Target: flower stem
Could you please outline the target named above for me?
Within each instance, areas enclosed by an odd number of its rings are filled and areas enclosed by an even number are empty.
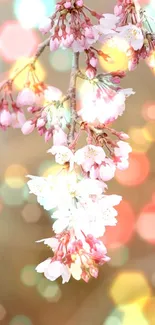
[[[69,90],[70,102],[71,119],[70,126],[70,130],[68,136],[68,144],[71,145],[71,144],[74,140],[75,131],[76,125],[77,114],[76,109],[76,86],[77,76],[79,69],[79,53],[73,53],[73,60],[71,73]]]

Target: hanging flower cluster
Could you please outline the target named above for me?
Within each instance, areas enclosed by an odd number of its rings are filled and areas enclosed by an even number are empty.
[[[82,279],[87,283],[91,277],[97,278],[99,267],[109,260],[106,248],[101,240],[104,235],[107,226],[115,226],[117,222],[117,212],[114,208],[121,202],[121,196],[106,194],[108,187],[106,183],[114,177],[117,169],[123,170],[128,168],[128,160],[131,149],[130,145],[126,142],[128,135],[123,132],[119,132],[111,128],[110,124],[123,114],[127,98],[135,92],[131,89],[122,89],[120,85],[121,79],[125,77],[125,71],[115,71],[111,73],[98,74],[98,65],[99,57],[110,62],[110,56],[97,48],[108,41],[117,39],[117,46],[128,55],[129,63],[129,70],[135,69],[140,60],[149,56],[155,49],[155,35],[150,27],[149,20],[143,10],[139,8],[136,1],[130,0],[117,0],[114,10],[114,14],[99,14],[85,5],[83,0],[63,0],[57,3],[54,15],[50,17],[45,17],[41,22],[39,28],[44,35],[48,33],[48,38],[41,44],[32,60],[10,79],[1,84],[0,117],[0,128],[5,130],[9,127],[20,128],[24,135],[28,135],[36,129],[40,135],[45,137],[45,141],[53,140],[52,147],[47,151],[55,157],[55,162],[60,166],[60,171],[57,175],[45,177],[38,177],[29,175],[28,185],[30,192],[36,195],[39,204],[46,210],[51,212],[51,217],[54,221],[53,226],[55,236],[40,241],[51,248],[51,256],[46,260],[37,266],[36,270],[52,281],[61,276],[63,283],[68,282],[71,276],[78,280]],[[53,52],[60,48],[64,50],[68,48],[73,51],[73,61],[69,87],[65,95],[58,89],[43,82],[36,73],[35,63],[47,46]],[[13,93],[14,80],[26,68],[28,73],[22,90],[18,93],[16,99]],[[77,78],[83,79],[88,85],[88,90],[82,95],[80,109],[77,109]],[[83,73],[80,69],[79,57],[84,53],[86,65]],[[86,133],[86,143],[81,149],[78,145],[78,141]],[[24,110],[30,116],[26,119]]]

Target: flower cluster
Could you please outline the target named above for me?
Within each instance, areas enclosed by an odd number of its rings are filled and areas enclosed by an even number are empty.
[[[39,29],[44,34],[50,35],[39,47],[33,59],[21,71],[17,71],[12,79],[3,82],[0,86],[1,95],[0,104],[0,128],[5,130],[9,127],[20,128],[25,136],[37,129],[39,135],[44,135],[46,141],[53,140],[52,147],[47,151],[54,156],[56,162],[59,166],[60,172],[56,175],[45,177],[29,176],[28,186],[31,193],[35,194],[39,203],[45,210],[50,211],[53,221],[53,230],[56,236],[39,241],[51,248],[52,256],[37,266],[36,270],[52,281],[61,276],[63,283],[68,282],[71,276],[77,280],[83,279],[87,283],[91,277],[97,278],[100,266],[109,261],[104,243],[104,235],[107,226],[115,226],[117,222],[117,212],[115,208],[120,202],[122,198],[118,195],[107,195],[108,187],[106,183],[114,177],[117,169],[123,170],[127,168],[129,155],[132,150],[130,146],[126,141],[129,137],[123,132],[118,132],[111,127],[111,123],[124,113],[126,98],[135,93],[132,88],[122,89],[120,85],[121,79],[125,77],[125,71],[114,71],[110,73],[98,73],[99,56],[110,62],[111,58],[96,46],[110,41],[111,46],[115,44],[128,55],[129,63],[128,70],[135,69],[140,60],[149,56],[155,48],[155,35],[151,28],[146,15],[138,6],[136,1],[130,0],[117,0],[114,10],[114,14],[98,13],[86,6],[83,0],[62,0],[56,4],[55,13],[50,17],[45,17],[40,23]],[[58,89],[42,82],[36,74],[35,63],[47,46],[53,52],[60,48],[73,50],[73,61],[69,87],[65,95]],[[14,98],[13,89],[14,80],[24,69],[28,70],[27,78],[23,82],[23,89]],[[77,81],[80,77],[87,83],[87,90],[83,95],[77,106]],[[81,72],[79,58],[82,53],[85,57],[85,69]],[[85,132],[86,142],[84,146],[79,148],[79,141]]]

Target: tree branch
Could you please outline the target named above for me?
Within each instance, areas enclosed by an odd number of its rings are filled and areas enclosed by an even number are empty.
[[[70,146],[74,139],[76,124],[77,115],[76,108],[76,86],[77,76],[79,69],[79,53],[73,53],[73,62],[72,66],[70,82],[69,91],[68,93],[70,97],[70,105],[71,115],[70,130],[68,136],[68,143]]]
[[[9,84],[11,87],[11,85],[16,78],[17,78],[19,74],[23,72],[24,70],[30,66],[34,69],[36,67],[34,67],[37,60],[43,52],[47,46],[49,46],[50,41],[50,37],[41,43],[39,45],[36,52],[35,56],[31,59],[30,58],[30,62],[25,65],[19,70],[17,70],[13,77],[14,78],[11,78],[4,82],[0,87],[0,92],[5,86],[5,85]]]

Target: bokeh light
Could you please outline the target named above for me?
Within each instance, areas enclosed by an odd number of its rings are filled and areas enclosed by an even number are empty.
[[[18,315],[14,317],[13,317],[11,321],[10,320],[9,325],[32,325],[32,322],[27,316],[23,315]]]
[[[150,165],[149,160],[146,154],[142,153],[137,153],[133,152],[130,156],[129,161],[129,165],[128,169],[121,171],[122,170],[117,170],[116,173],[116,180],[121,184],[127,186],[135,186],[143,183],[147,178],[149,174],[150,169]]]
[[[41,276],[39,273],[37,273],[35,269],[37,267],[34,265],[26,265],[21,271],[20,276],[21,282],[26,286],[36,286],[39,281],[39,280]]]
[[[21,69],[24,66],[30,62],[31,61],[27,58],[25,58],[23,57],[16,61],[16,62],[12,67],[10,73],[10,78],[13,78],[16,72],[17,71]],[[14,85],[19,89],[22,89],[27,79],[28,73],[28,69],[26,69],[20,73],[14,81]],[[37,61],[35,65],[35,71],[36,73],[39,77],[41,81],[43,81],[45,77],[46,74],[44,69],[38,60]],[[34,80],[30,78],[32,78],[31,75],[29,77],[30,81],[32,81]]]
[[[1,26],[0,33],[0,53],[3,57],[5,61],[12,62],[17,60],[21,57],[29,57],[33,54],[36,49],[37,45],[39,44],[39,40],[37,35],[34,31],[30,30],[26,30],[16,21],[9,21],[5,23],[5,24]]]
[[[110,248],[114,249],[115,247],[118,248],[118,247],[127,243],[130,241],[134,233],[135,223],[135,215],[130,203],[127,201],[123,200],[116,208],[118,212],[118,214],[117,218],[118,222],[116,226],[114,227],[106,227],[106,231],[104,235],[103,240],[107,247]]]
[[[104,325],[150,325],[144,315],[140,307],[135,304],[130,304],[128,305],[121,305],[114,309],[103,324]]]
[[[155,102],[146,102],[143,107],[142,109],[142,113],[143,117],[146,121],[155,121]]]
[[[33,203],[29,203],[25,205],[21,213],[24,220],[28,223],[34,223],[38,221],[39,221],[40,218],[42,213],[40,208],[38,204]]]
[[[100,63],[103,69],[108,72],[119,71],[124,71],[128,69],[128,59],[125,53],[120,49],[119,50],[118,44],[122,45],[123,47],[123,40],[121,40],[117,38],[113,38],[109,40],[103,45],[103,46],[101,50],[110,57],[108,61],[105,61],[101,56],[100,59]]]
[[[153,202],[146,204],[140,213],[140,214],[137,221],[137,227],[136,225],[137,232],[140,236],[142,238],[148,242],[152,244],[155,244],[155,203],[151,203]]]
[[[146,131],[144,127],[138,128],[131,127],[128,133],[130,137],[130,144],[134,152],[143,152],[143,153],[148,151],[151,146],[152,142],[146,137]]]
[[[50,63],[53,69],[59,72],[65,72],[71,69],[72,61],[72,52],[70,50],[66,49],[65,51],[61,49],[57,50],[57,51],[50,54]]]
[[[52,15],[53,11],[54,13],[55,4],[55,0],[15,0],[14,3],[14,11],[17,18],[20,22],[23,27],[26,28],[30,28],[37,27],[42,18],[42,17]]]
[[[155,323],[155,297],[151,297],[147,302],[144,307],[143,310],[143,312],[146,318],[148,319],[149,325],[154,325]]]
[[[150,122],[146,124],[145,129],[145,134],[146,138],[150,139],[150,141],[154,142],[155,140],[155,122],[151,121]]]
[[[21,188],[12,188],[5,183],[2,183],[0,187],[0,195],[3,201],[6,205],[13,206],[18,206],[22,205],[25,201],[25,187],[27,190],[27,185],[25,185]]]
[[[54,282],[49,282],[46,278],[42,278],[37,285],[37,289],[40,295],[48,301],[51,302],[55,303],[59,301],[62,295],[61,291],[59,287],[59,286],[56,281]]]
[[[24,186],[24,185],[27,181],[26,175],[28,174],[28,170],[23,166],[18,164],[9,165],[4,174],[4,178],[5,182],[9,187],[14,188],[20,188]]]
[[[140,272],[128,271],[124,272],[120,272],[114,279],[110,289],[110,295],[113,300],[116,304],[122,305],[131,304],[135,304],[139,306],[144,306],[144,305],[151,296],[151,289],[147,280],[144,274]]]
[[[115,247],[108,250],[108,255],[109,255],[111,259],[108,264],[113,267],[120,267],[124,265],[126,265],[124,264],[128,261],[129,255],[129,250],[127,246],[121,245],[123,246],[118,245],[118,248],[116,245]]]

